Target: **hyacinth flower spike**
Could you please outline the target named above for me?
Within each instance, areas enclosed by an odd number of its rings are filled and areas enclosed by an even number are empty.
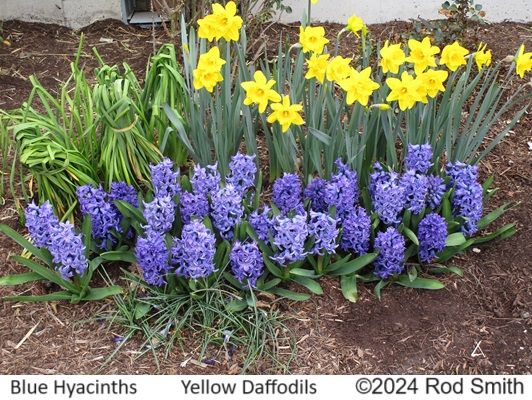
[[[30,234],[30,241],[6,225],[0,224],[0,230],[21,245],[41,262],[21,256],[10,256],[16,261],[29,268],[32,272],[5,276],[0,278],[0,285],[14,285],[41,280],[46,280],[54,283],[64,289],[50,294],[34,296],[8,296],[3,299],[17,301],[49,301],[68,300],[74,303],[81,301],[102,299],[109,296],[122,293],[123,289],[119,286],[110,286],[102,288],[90,288],[89,284],[93,273],[103,260],[101,256],[89,261],[89,250],[91,246],[91,232],[92,228],[90,214],[85,217],[81,233],[76,232],[73,225],[69,222],[60,222],[53,212],[52,205],[48,201],[39,206],[33,203],[29,204],[25,212],[26,220],[26,225]]]

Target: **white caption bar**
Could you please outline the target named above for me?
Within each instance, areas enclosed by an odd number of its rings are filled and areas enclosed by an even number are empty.
[[[98,398],[114,400],[125,399],[139,400],[216,399],[261,399],[272,398],[331,400],[331,396],[342,396],[342,399],[427,399],[472,399],[493,400],[532,399],[532,375],[520,376],[428,376],[421,375],[381,376],[244,376],[150,376],[146,375],[136,376],[41,376],[27,375],[25,376],[0,376],[0,399],[5,400],[46,399],[94,399]]]

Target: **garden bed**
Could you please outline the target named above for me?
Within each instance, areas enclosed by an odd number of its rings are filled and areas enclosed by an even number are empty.
[[[294,334],[297,345],[296,355],[289,365],[290,372],[295,374],[410,373],[520,374],[531,373],[532,351],[530,337],[532,305],[532,280],[530,270],[532,207],[529,199],[531,192],[530,171],[532,116],[529,110],[507,137],[480,164],[481,176],[495,175],[494,186],[501,188],[488,204],[490,210],[511,200],[521,204],[503,215],[493,230],[507,223],[516,222],[518,233],[507,240],[479,247],[446,263],[460,267],[464,272],[463,278],[452,275],[444,276],[445,290],[425,291],[393,286],[383,289],[381,301],[374,297],[371,284],[360,287],[358,303],[345,302],[337,278],[322,279],[324,294],[305,302],[283,301],[277,305],[283,314],[294,318],[287,321]],[[141,338],[128,342],[100,372],[100,367],[120,343],[114,339],[123,332],[108,329],[107,322],[97,320],[83,323],[115,305],[110,299],[74,305],[67,303],[18,303],[1,301],[0,310],[0,371],[5,374],[86,374],[99,372],[107,374],[157,373],[158,367],[151,353],[137,359]],[[0,109],[18,108],[28,98],[31,87],[28,77],[33,73],[47,89],[52,90],[67,78],[79,43],[79,33],[57,26],[6,21],[3,26],[3,37],[10,35],[11,46],[0,46]],[[140,78],[153,48],[151,31],[124,25],[115,21],[103,21],[82,30],[86,35],[81,64],[89,77],[97,63],[90,48],[96,45],[102,58],[109,64],[127,62]],[[491,25],[481,31],[482,41],[488,43],[496,60],[512,55],[523,41],[529,50],[532,45],[531,25],[504,23]],[[166,374],[211,374],[238,373],[238,347],[235,351],[235,359],[209,366],[194,364],[194,337],[186,354],[176,346],[165,361],[161,357],[160,372]],[[8,258],[9,254],[19,254],[20,248],[3,234],[0,240],[1,275],[24,272],[24,268]],[[22,232],[12,198],[8,196],[0,210],[0,222]],[[49,287],[36,283],[9,288],[0,286],[0,296],[47,293]],[[404,32],[405,23],[369,26],[375,36],[384,39]],[[278,32],[287,29],[297,35],[297,28],[274,24],[266,34],[268,43],[278,43]],[[279,373],[283,370],[266,360],[256,365],[255,373]],[[161,30],[156,32],[156,47],[168,41]],[[330,24],[327,31],[332,38],[342,27]],[[344,46],[339,52],[349,57],[354,50]],[[110,271],[119,284],[125,284],[117,271]],[[286,362],[290,354],[290,348],[281,349]],[[192,356],[185,368],[179,366]],[[9,176],[3,170],[6,183]]]

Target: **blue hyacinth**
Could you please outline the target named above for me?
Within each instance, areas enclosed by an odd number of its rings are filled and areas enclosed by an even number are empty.
[[[478,229],[477,222],[481,219],[483,208],[483,190],[481,185],[477,182],[471,183],[468,185],[457,181],[452,201],[452,211],[454,216],[461,216],[467,219],[461,229],[463,233],[469,236],[473,235]]]
[[[304,249],[304,245],[308,235],[307,216],[298,214],[291,218],[279,216],[275,218],[275,225],[273,231],[273,243],[278,249],[280,253],[270,257],[275,261],[284,266],[291,264],[297,261],[303,260],[307,255]]]
[[[355,204],[358,203],[358,179],[356,171],[350,170],[347,165],[342,163],[340,158],[334,163],[338,165],[338,173],[331,176],[331,183],[334,195],[333,196],[331,205],[336,205],[336,216],[342,221],[352,210]]]
[[[145,238],[140,236],[138,237],[135,249],[135,254],[140,268],[143,272],[143,277],[146,282],[152,285],[161,286],[167,283],[165,279],[166,275],[170,272],[171,268],[169,264],[169,252],[163,235],[153,230],[147,230]]]
[[[114,204],[107,200],[107,193],[102,189],[101,184],[98,188],[94,188],[91,184],[77,187],[77,194],[80,205],[80,209],[83,215],[90,215],[92,226],[92,236],[97,239],[102,241],[100,247],[109,250],[109,245],[116,242],[111,233],[111,231],[121,232],[122,230],[120,225],[121,215]]]
[[[158,165],[150,165],[151,171],[151,181],[154,188],[154,194],[158,197],[164,197],[168,196],[171,198],[181,192],[181,187],[178,181],[179,175],[179,171],[174,171],[173,167],[174,163],[169,159],[165,157]]]
[[[338,174],[332,174],[331,178],[331,182],[334,184],[337,179],[341,176],[345,177],[349,186],[349,191],[353,193],[354,197],[354,203],[358,203],[358,179],[357,172],[349,168],[347,164],[342,163],[340,158],[335,161],[335,163],[338,167]]]
[[[290,174],[285,172],[283,177],[276,179],[273,185],[273,191],[272,200],[275,205],[280,211],[284,215],[288,214],[292,209],[301,208],[302,196],[302,188],[301,183],[297,174]]]
[[[34,202],[30,203],[25,211],[26,223],[30,236],[36,247],[47,247],[53,257],[52,261],[55,265],[55,269],[59,271],[63,279],[67,280],[73,276],[75,272],[81,276],[84,275],[88,267],[88,261],[84,254],[86,248],[83,242],[81,234],[76,234],[74,227],[70,222],[60,223],[58,219],[53,212],[51,204],[47,201],[40,206],[36,206]]]
[[[229,165],[231,173],[226,177],[226,182],[234,186],[239,191],[244,194],[251,188],[254,187],[255,177],[257,170],[254,160],[257,156],[255,154],[251,155],[243,155],[239,152],[231,158],[232,160]]]
[[[108,199],[114,208],[114,200],[120,200],[125,201],[137,208],[139,207],[138,201],[137,194],[133,186],[128,185],[124,182],[110,182],[111,189],[108,195]]]
[[[268,243],[269,241],[269,233],[275,224],[275,220],[271,214],[271,208],[265,205],[263,209],[259,214],[259,210],[255,210],[248,216],[248,221],[257,234],[258,238],[262,241]]]
[[[341,248],[345,251],[360,255],[366,254],[369,250],[371,229],[371,219],[366,213],[366,211],[363,207],[357,206],[353,210],[343,221],[342,226],[342,234],[340,244]]]
[[[317,177],[312,179],[309,184],[304,190],[304,198],[305,200],[309,199],[311,209],[316,212],[322,212],[327,213],[332,203],[333,205],[336,198],[336,188],[329,182],[322,178]]]
[[[180,205],[181,220],[185,223],[189,223],[192,216],[202,219],[209,215],[209,210],[210,208],[208,200],[206,196],[202,194],[193,194],[187,191],[183,191],[180,198]]]
[[[379,250],[379,253],[374,261],[375,274],[383,279],[387,278],[395,273],[399,274],[403,271],[404,267],[405,239],[394,227],[390,227],[384,232],[378,232],[378,233],[375,239],[374,247],[375,251]]]
[[[425,263],[431,263],[434,258],[436,258],[436,254],[444,250],[447,237],[447,223],[443,217],[435,213],[430,213],[421,220],[418,227],[419,253],[420,260]]]
[[[394,172],[392,174],[388,171],[384,171],[380,163],[376,162],[374,165],[374,169],[372,174],[370,174],[369,191],[371,199],[375,196],[376,189],[379,184],[386,184],[391,182],[397,183],[398,178],[398,174]]]
[[[233,229],[236,224],[240,223],[244,212],[244,207],[242,203],[242,197],[240,192],[229,183],[227,186],[219,190],[216,194],[212,196],[211,215],[214,227],[218,229],[222,238],[229,240],[233,239]]]
[[[256,282],[263,272],[264,263],[262,255],[255,241],[243,244],[239,241],[236,241],[229,256],[231,266],[234,277],[241,283],[248,282],[242,287],[245,289],[256,288]]]
[[[456,163],[448,163],[446,166],[445,171],[447,175],[450,179],[449,187],[452,188],[456,182],[460,182],[467,185],[477,182],[478,178],[478,167],[476,166],[468,165],[459,161],[454,162]]]
[[[433,164],[431,161],[433,155],[432,148],[430,144],[426,143],[421,145],[408,144],[408,148],[407,153],[405,159],[405,165],[408,170],[425,174]]]
[[[429,175],[428,178],[428,190],[426,202],[426,206],[432,209],[432,210],[436,210],[440,206],[442,201],[442,197],[446,191],[446,187],[443,179],[439,176]]]
[[[48,247],[51,243],[51,236],[52,228],[58,227],[59,221],[54,213],[53,208],[48,200],[40,206],[38,206],[32,201],[25,210],[25,225],[29,231],[30,237],[34,245],[38,247]]]
[[[400,215],[404,208],[405,204],[405,188],[398,184],[397,174],[394,172],[388,172],[388,180],[375,184],[372,197],[374,212],[377,212],[379,218],[384,224],[388,225],[399,224],[401,220]]]
[[[325,213],[310,211],[310,219],[308,223],[308,233],[310,236],[314,236],[315,240],[314,245],[310,253],[313,254],[324,255],[324,252],[328,254],[334,254],[338,245],[336,241],[339,231],[337,227],[338,220]]]
[[[176,206],[169,195],[164,197],[157,197],[148,203],[144,202],[145,209],[144,210],[143,215],[147,222],[147,226],[143,227],[147,230],[152,230],[161,234],[168,232],[171,230],[175,217],[175,208]]]
[[[213,165],[209,165],[205,167],[201,167],[199,163],[194,166],[194,172],[190,180],[193,190],[194,194],[198,195],[201,194],[205,196],[209,195],[213,195],[220,190],[220,186],[221,178],[219,173],[217,169],[217,162]]]
[[[477,182],[478,178],[478,167],[469,165],[459,162],[453,164],[449,163],[446,167],[446,172],[450,179],[450,186],[454,188],[454,194],[452,200],[452,211],[454,216],[460,216],[468,219],[462,227],[462,232],[467,235],[473,235],[478,229],[477,222],[481,219],[483,208],[483,190],[481,185]]]
[[[172,238],[171,259],[172,264],[176,265],[176,274],[183,277],[194,279],[205,278],[215,272],[214,258],[215,254],[215,244],[216,240],[214,235],[205,225],[201,220],[193,220],[183,227],[181,238]]]
[[[404,207],[414,214],[419,215],[423,211],[426,206],[429,188],[429,180],[426,175],[418,174],[412,169],[407,171],[400,179],[400,184],[404,189],[404,198],[405,202]]]
[[[81,234],[76,234],[73,223],[65,222],[58,225],[52,228],[52,241],[48,248],[53,257],[53,263],[58,265],[56,269],[60,271],[62,278],[66,280],[74,275],[74,271],[82,277],[88,268],[88,261],[84,254],[85,248]]]

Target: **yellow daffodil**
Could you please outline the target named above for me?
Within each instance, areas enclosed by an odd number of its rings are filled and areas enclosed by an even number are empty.
[[[220,58],[220,52],[218,47],[213,47],[208,52],[201,55],[200,56],[197,67],[193,72],[193,78],[194,76],[193,84],[196,90],[204,88],[210,92],[212,92],[215,85],[219,82],[223,81],[223,78],[220,72],[221,68],[226,62],[226,61]]]
[[[306,79],[316,78],[320,83],[323,83],[325,77],[325,73],[328,65],[329,54],[320,55],[314,54],[307,60],[308,70],[305,76]]]
[[[456,71],[459,66],[468,64],[465,58],[469,51],[463,47],[456,41],[452,45],[448,45],[443,48],[440,63],[441,64],[445,64],[450,71]]]
[[[370,77],[371,71],[371,67],[368,67],[359,72],[352,68],[349,78],[339,81],[338,83],[343,90],[346,91],[347,96],[346,99],[347,104],[352,104],[357,100],[361,105],[366,106],[368,102],[369,97],[380,85],[373,81]]]
[[[237,8],[235,3],[233,1],[229,1],[224,8],[220,3],[213,3],[212,6],[213,13],[207,16],[203,19],[198,20],[199,29],[198,30],[198,34],[200,38],[205,38],[211,41],[215,38],[218,40],[223,37],[227,42],[232,40],[237,41],[239,38],[239,31],[242,26],[243,21],[241,17],[236,15]]]
[[[364,25],[363,20],[355,15],[352,15],[348,20],[346,30],[354,33],[358,36],[357,32],[361,31],[363,29]]]
[[[323,27],[312,27],[308,26],[304,29],[300,25],[300,30],[299,43],[302,45],[304,54],[310,51],[320,54],[323,52],[324,46],[330,41],[324,37],[325,31]]]
[[[429,97],[434,98],[440,90],[442,93],[445,89],[443,84],[448,77],[449,73],[443,70],[438,70],[430,69],[425,72],[417,76],[422,82],[422,86]]]
[[[198,30],[198,35],[200,38],[204,38],[211,42],[213,41],[218,32],[217,27],[215,24],[215,19],[211,13],[204,18],[197,21],[199,27]]]
[[[240,83],[242,87],[246,92],[246,97],[244,100],[244,105],[258,104],[260,113],[264,113],[269,101],[276,102],[281,101],[281,97],[272,87],[276,81],[274,80],[268,80],[262,71],[256,71],[254,74],[254,81],[248,81]]]
[[[400,44],[396,44],[389,46],[388,40],[386,40],[384,46],[380,49],[381,60],[380,64],[384,73],[387,73],[389,71],[394,74],[397,74],[401,65],[405,62],[406,56],[401,48]]]
[[[479,72],[483,67],[484,65],[487,66],[491,65],[492,57],[491,50],[485,51],[487,44],[482,45],[482,43],[480,43],[480,44],[477,51],[474,56]]]
[[[288,96],[284,96],[282,103],[272,103],[271,108],[273,112],[268,116],[267,120],[269,123],[278,122],[282,128],[282,132],[286,132],[292,124],[298,125],[302,125],[304,122],[299,112],[303,109],[302,105],[296,104],[291,105],[290,100]]]
[[[311,0],[312,5],[313,4],[315,4],[319,1],[317,0]]]
[[[419,94],[421,98],[420,102],[424,104],[427,104],[428,102],[427,94],[427,89],[423,86],[423,82],[420,78],[420,76],[416,76],[415,81],[419,82],[419,85],[417,91]]]
[[[417,75],[421,74],[427,67],[436,67],[436,61],[434,55],[439,53],[440,49],[436,46],[432,46],[429,37],[426,37],[420,42],[414,39],[410,39],[408,42],[409,51],[409,55],[405,60],[414,64],[414,70]]]
[[[215,47],[211,48],[207,53],[200,55],[197,67],[198,69],[209,70],[220,70],[222,66],[227,62],[220,57],[220,52],[219,48],[215,46]]]
[[[197,90],[204,88],[208,91],[212,93],[213,90],[217,83],[223,81],[223,77],[219,71],[215,70],[195,69],[193,72],[193,78],[194,76],[193,82],[194,88]]]
[[[326,72],[326,76],[329,81],[340,81],[346,79],[350,76],[352,68],[350,66],[351,59],[347,59],[341,56],[337,56],[332,59],[327,67]]]
[[[523,44],[519,49],[517,57],[514,60],[516,64],[516,73],[521,77],[519,78],[524,78],[524,73],[532,70],[532,52],[524,53],[525,48]]]
[[[424,100],[418,90],[421,83],[419,80],[415,80],[406,70],[401,74],[401,79],[391,78],[386,79],[386,84],[390,87],[391,91],[385,100],[389,101],[393,101],[397,100],[399,104],[399,108],[404,111],[405,110],[413,107],[416,102]]]

